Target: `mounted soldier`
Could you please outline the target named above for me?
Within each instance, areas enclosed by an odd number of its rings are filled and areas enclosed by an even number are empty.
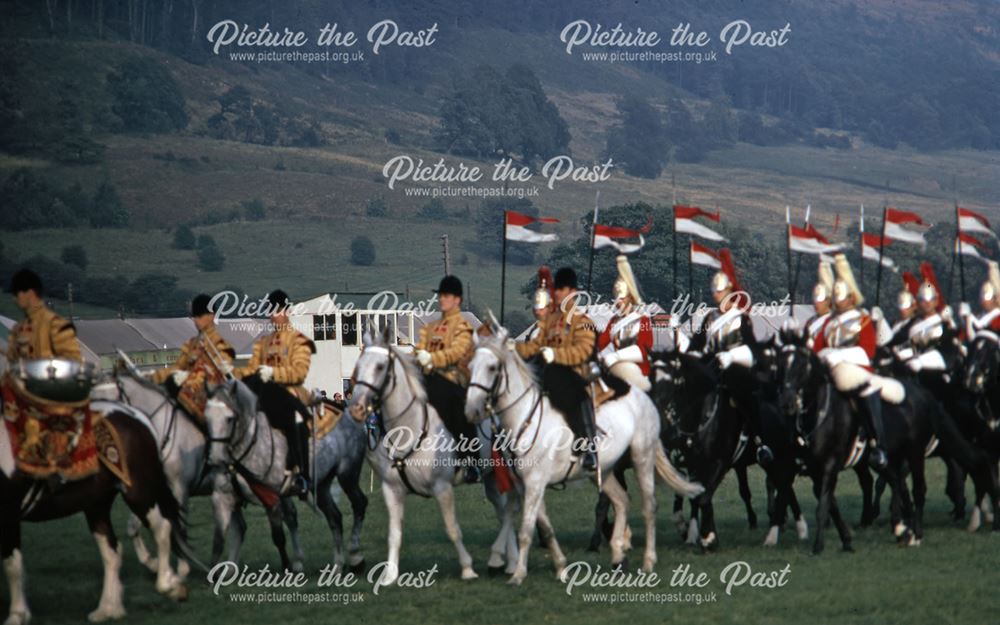
[[[806,323],[804,327],[804,335],[810,347],[814,342],[816,337],[832,313],[832,300],[834,281],[832,266],[830,262],[820,261],[818,268],[818,281],[812,290],[812,298],[814,309],[814,314]]]
[[[18,468],[35,477],[43,478],[56,474],[69,481],[85,477],[97,471],[97,454],[93,430],[93,418],[87,397],[91,380],[83,364],[80,345],[72,322],[56,314],[44,303],[42,281],[36,273],[23,268],[12,276],[10,291],[25,317],[11,329],[6,357],[10,368],[2,378],[3,418],[9,433]],[[30,382],[39,374],[43,376],[62,376],[74,396],[52,396],[39,394]]]
[[[950,310],[944,303],[933,269],[929,263],[923,262],[921,266],[921,273],[924,279],[918,290],[917,299],[918,313],[909,325],[907,333],[909,351],[903,351],[901,357],[909,369],[917,374],[922,384],[940,400],[950,382],[950,372],[954,367],[959,356],[958,334],[951,317]]]
[[[156,384],[165,384],[181,405],[190,415],[201,429],[205,429],[204,409],[208,398],[207,386],[221,383],[225,378],[233,373],[232,363],[235,357],[235,349],[220,335],[215,323],[215,314],[210,309],[210,295],[200,293],[191,301],[191,316],[198,333],[182,345],[177,359],[170,367],[154,371],[151,378]]]
[[[962,310],[965,326],[965,338],[969,341],[973,340],[978,332],[985,330],[1000,333],[1000,267],[996,261],[989,261],[988,273],[987,278],[982,285],[980,291],[980,300],[981,312],[979,316],[974,315],[967,304],[963,303]]]
[[[839,253],[835,258],[836,279],[833,296],[835,314],[830,317],[817,337],[813,348],[829,369],[831,378],[836,389],[852,398],[855,409],[859,411],[867,423],[872,450],[868,460],[878,469],[886,468],[888,460],[883,447],[884,431],[882,420],[882,398],[880,392],[886,379],[874,374],[872,364],[877,342],[877,332],[871,317],[861,306],[864,300],[845,256]]]
[[[538,332],[531,339],[516,346],[518,354],[525,359],[538,356],[543,363],[542,384],[550,399],[568,418],[568,424],[577,438],[584,439],[581,465],[585,471],[596,471],[597,465],[595,441],[596,433],[593,402],[589,389],[593,376],[591,365],[597,336],[595,325],[577,305],[577,277],[575,271],[567,266],[556,271],[553,287],[557,309],[546,314]],[[574,444],[574,451],[582,451]]]
[[[653,337],[651,319],[642,309],[643,303],[636,281],[626,256],[618,255],[617,260],[618,277],[613,285],[614,305],[614,312],[598,339],[597,346],[601,363],[609,373],[647,392],[650,388],[649,375],[650,371],[649,352],[653,346]]]
[[[425,383],[428,399],[457,441],[457,453],[462,459],[464,467],[464,479],[468,484],[478,481],[480,472],[476,462],[479,450],[472,446],[478,438],[476,427],[465,418],[464,411],[466,389],[469,382],[467,364],[473,350],[473,327],[462,317],[461,308],[463,293],[463,285],[457,277],[449,275],[441,279],[437,292],[441,318],[424,326],[420,330],[415,355],[425,375]]]
[[[313,396],[304,386],[315,349],[314,343],[290,324],[288,313],[291,303],[287,294],[279,289],[268,294],[266,301],[272,331],[255,342],[251,358],[246,366],[235,369],[233,373],[237,378],[244,379],[259,396],[261,408],[267,414],[270,424],[284,433],[288,443],[286,462],[288,473],[283,492],[290,491],[304,498],[309,490],[309,432],[306,423],[307,409],[313,402]],[[280,394],[271,392],[270,381],[283,388]],[[254,378],[262,384],[254,383]]]

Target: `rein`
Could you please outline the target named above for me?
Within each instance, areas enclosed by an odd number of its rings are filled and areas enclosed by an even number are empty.
[[[529,383],[521,394],[506,406],[502,408],[494,408],[492,403],[500,393],[501,381],[503,382],[504,392],[509,391],[509,374],[504,360],[499,353],[487,347],[480,347],[479,350],[485,350],[494,355],[500,364],[500,372],[490,387],[474,382],[470,382],[470,387],[478,388],[487,393],[487,409],[493,418],[497,418],[518,404],[530,393],[535,392],[535,398],[526,419],[517,430],[513,443],[509,451],[513,455],[517,455],[514,450],[532,422],[536,411],[539,413],[538,423],[528,448],[524,452],[525,454],[531,451],[537,441],[544,415],[543,393],[539,391],[536,385]]]

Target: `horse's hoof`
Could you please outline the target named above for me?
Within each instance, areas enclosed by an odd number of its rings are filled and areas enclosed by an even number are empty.
[[[166,593],[166,597],[178,602],[183,602],[187,600],[189,595],[189,591],[187,585],[182,583],[179,583]]]
[[[779,527],[776,525],[771,527],[764,541],[763,546],[768,547],[772,547],[778,545],[779,533]]]
[[[921,546],[922,542],[922,538],[917,538],[915,534],[910,536],[908,543],[908,547],[917,547]]]
[[[758,529],[758,521],[756,517],[752,517],[748,519],[749,530],[754,530]]]
[[[502,575],[504,572],[504,566],[503,565],[499,566],[488,566],[487,573],[489,577],[496,577]]]
[[[617,572],[624,573],[628,571],[628,558],[624,557],[622,560],[617,563],[612,563],[611,569],[613,572]]]
[[[478,574],[476,574],[474,570],[470,567],[471,568],[464,569],[461,574],[461,580],[472,580],[478,578]]]
[[[4,622],[4,625],[28,625],[31,619],[31,613],[26,611],[22,612],[11,613]]]
[[[795,524],[797,533],[799,540],[806,540],[809,534],[808,529],[808,523],[804,517],[800,517]]]
[[[88,620],[91,622],[103,622],[109,620],[115,620],[124,618],[126,616],[126,612],[123,606],[118,606],[118,607],[107,609],[99,608],[88,614]]]
[[[852,545],[848,543],[842,546],[842,551],[846,553],[855,553],[855,551]]]
[[[592,540],[588,546],[586,550],[587,552],[598,553],[600,550],[601,540]]]
[[[364,573],[366,564],[364,558],[363,558],[355,564],[350,564],[347,569],[352,573],[356,574],[360,574]]]
[[[299,573],[304,572],[304,562],[297,560],[292,563],[292,571],[295,573]]]
[[[515,586],[520,586],[525,578],[525,574],[519,574],[515,573],[515,574],[511,576],[507,583],[508,585]]]

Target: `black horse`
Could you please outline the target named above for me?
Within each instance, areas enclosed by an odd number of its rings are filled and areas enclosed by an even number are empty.
[[[964,429],[977,447],[981,449],[988,455],[990,472],[994,485],[997,481],[998,460],[1000,460],[1000,344],[994,334],[984,332],[970,344],[961,381],[962,388],[969,394],[968,400],[971,405],[971,418],[963,422]],[[1000,503],[995,495],[991,495],[993,514],[993,530],[1000,530]],[[987,493],[977,487],[974,514],[978,518],[977,509],[982,508],[984,497]]]
[[[834,388],[826,368],[812,350],[802,341],[785,345],[781,365],[781,405],[787,416],[796,416],[797,434],[804,452],[803,458],[813,482],[813,489],[818,501],[814,553],[820,553],[824,549],[823,530],[829,517],[833,520],[845,551],[852,551],[850,532],[841,515],[835,496],[837,477],[842,468],[865,461],[868,451],[860,417],[852,408],[851,399]],[[885,438],[883,444],[890,461],[883,473],[892,490],[892,526],[899,542],[918,546],[923,536],[923,509],[926,491],[924,472],[925,455],[932,438],[937,436],[945,453],[959,460],[980,487],[992,492],[989,473],[983,454],[974,449],[933,399],[919,385],[903,380],[904,397],[900,404],[884,403]],[[912,476],[912,492],[906,488],[905,476],[907,466]]]

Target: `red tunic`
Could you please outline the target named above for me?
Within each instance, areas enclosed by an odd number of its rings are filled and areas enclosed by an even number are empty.
[[[836,347],[841,348],[858,346],[864,350],[870,363],[874,358],[877,344],[877,333],[869,315],[865,312],[861,312],[860,319],[861,326],[857,336],[853,345],[841,345]],[[814,342],[813,349],[817,353],[827,347],[826,340],[827,329],[831,322],[835,321],[840,315],[832,315],[823,325]],[[872,367],[869,365],[864,367],[869,371],[873,371]]]
[[[648,315],[644,315],[639,318],[639,330],[634,344],[638,345],[642,353],[643,360],[638,364],[641,370],[644,375],[650,375],[649,351],[653,348],[653,335],[652,331],[651,320]],[[610,319],[598,339],[597,348],[599,352],[612,343],[611,331],[613,327],[622,317],[616,315]],[[618,350],[621,346],[615,343],[615,348]]]

